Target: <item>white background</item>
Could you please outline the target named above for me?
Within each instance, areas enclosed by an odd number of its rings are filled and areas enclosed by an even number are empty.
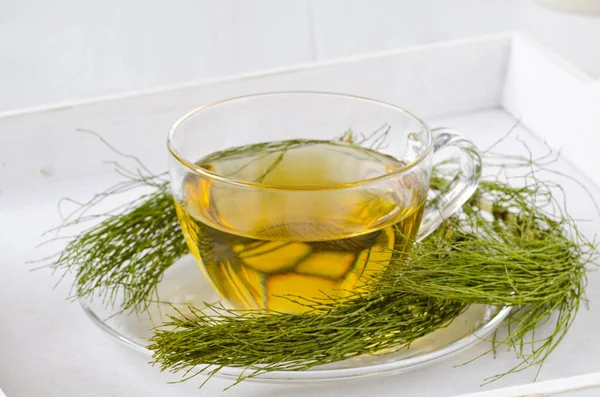
[[[567,13],[543,7],[531,0],[193,0],[53,0],[0,0],[0,111],[108,95],[285,66],[361,53],[409,46],[477,35],[516,30],[527,33],[594,77],[600,77],[600,16]]]

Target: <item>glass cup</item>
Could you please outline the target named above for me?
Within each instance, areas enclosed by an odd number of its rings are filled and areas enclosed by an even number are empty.
[[[447,128],[430,129],[422,120],[398,106],[357,96],[315,92],[276,92],[232,98],[198,108],[177,121],[168,136],[171,187],[183,232],[189,247],[207,278],[227,303],[234,308],[276,312],[297,313],[309,310],[312,304],[335,299],[365,287],[365,280],[392,266],[398,265],[415,240],[424,238],[465,203],[476,189],[481,174],[481,159],[475,146],[458,132]],[[425,206],[435,154],[442,150],[459,164],[456,175],[442,191]]]

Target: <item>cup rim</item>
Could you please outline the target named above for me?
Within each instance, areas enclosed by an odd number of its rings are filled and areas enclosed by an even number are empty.
[[[178,162],[194,173],[201,175],[207,178],[238,186],[271,190],[306,191],[338,190],[370,184],[406,172],[419,164],[429,155],[433,148],[433,140],[431,130],[425,122],[411,112],[399,106],[383,101],[357,95],[322,91],[274,91],[269,92],[250,94],[233,97],[209,103],[194,109],[177,120],[170,129],[167,138],[167,146],[170,153]],[[181,125],[192,117],[205,110],[240,100],[269,96],[286,95],[298,95],[296,94],[327,96],[358,100],[388,107],[406,114],[411,117],[422,126],[426,134],[427,141],[423,150],[415,159],[402,167],[388,173],[354,182],[324,185],[301,185],[295,186],[266,184],[259,182],[251,182],[227,177],[207,170],[188,160],[174,147],[174,136]]]

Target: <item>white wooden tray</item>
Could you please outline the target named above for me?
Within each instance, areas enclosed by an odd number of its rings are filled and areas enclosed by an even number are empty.
[[[461,130],[484,148],[506,133],[518,118],[521,122],[515,133],[527,138],[535,149],[543,148],[542,138],[555,147],[562,147],[566,158],[558,164],[562,170],[583,180],[598,198],[600,127],[600,85],[521,36],[504,35],[369,55],[216,81],[169,88],[0,116],[0,386],[9,397],[30,396],[174,396],[215,395],[230,383],[215,378],[199,391],[195,381],[173,385],[166,382],[179,380],[146,364],[147,360],[115,343],[88,320],[78,306],[63,299],[69,294],[69,277],[53,291],[57,279],[44,270],[30,273],[28,261],[55,252],[57,246],[34,248],[43,232],[59,223],[56,201],[65,196],[83,200],[117,180],[106,162],[115,156],[93,136],[77,131],[78,127],[96,131],[124,152],[136,154],[155,171],[166,170],[165,136],[174,120],[198,105],[241,94],[292,89],[331,91],[357,94],[396,103],[423,117],[432,126],[448,125]],[[527,385],[535,378],[535,369],[512,375],[484,387],[479,387],[485,377],[506,371],[518,362],[510,352],[500,351],[497,357],[487,356],[470,365],[458,366],[489,348],[482,343],[460,355],[405,375],[306,385],[240,384],[221,395],[228,396],[397,396],[413,397],[471,395],[480,397],[515,396],[556,393],[600,384],[600,335],[600,273],[590,273],[588,291],[590,309],[581,311],[570,333],[545,364],[537,384]],[[590,201],[582,194],[572,198],[575,215],[594,216]],[[598,219],[581,225],[589,236],[600,229]],[[567,395],[577,397],[600,395],[600,389]],[[502,149],[512,150],[509,142]]]

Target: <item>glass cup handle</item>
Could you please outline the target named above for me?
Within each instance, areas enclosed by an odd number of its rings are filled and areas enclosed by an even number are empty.
[[[428,236],[467,201],[477,189],[481,175],[481,158],[476,146],[459,132],[450,128],[436,128],[432,129],[434,153],[447,148],[455,148],[459,150],[458,159],[460,163],[460,167],[456,175],[438,195],[428,202],[417,237],[418,241]]]

